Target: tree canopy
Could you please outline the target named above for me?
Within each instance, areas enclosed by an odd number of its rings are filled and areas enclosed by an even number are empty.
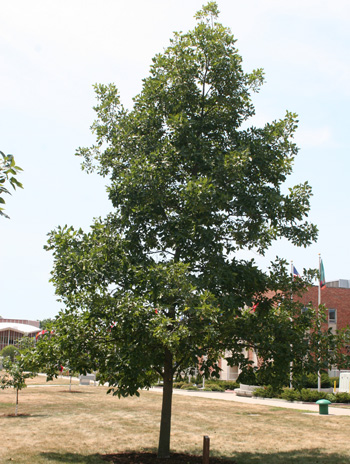
[[[239,259],[236,253],[243,249],[254,249],[263,254],[276,238],[284,237],[297,246],[307,246],[317,237],[317,227],[306,220],[310,207],[311,189],[307,182],[284,191],[283,184],[292,171],[293,162],[298,150],[292,138],[298,124],[296,115],[288,111],[284,117],[260,127],[247,127],[247,121],[255,114],[251,94],[260,90],[264,77],[261,69],[245,73],[231,31],[217,22],[218,8],[215,2],[210,2],[196,15],[197,27],[186,33],[175,33],[165,51],[156,56],[130,111],[123,107],[116,85],[95,85],[97,118],[92,127],[97,143],[89,148],[80,148],[77,154],[83,158],[83,168],[109,178],[108,194],[114,209],[105,219],[96,219],[88,232],[65,226],[50,232],[47,248],[54,253],[52,280],[65,307],[55,322],[55,334],[37,343],[43,353],[50,351],[52,360],[64,352],[77,371],[98,370],[102,381],[108,382],[116,395],[132,395],[161,377],[163,381],[163,402],[158,455],[164,457],[169,456],[172,389],[173,375],[200,363],[204,375],[219,375],[218,358],[225,355],[231,364],[248,365],[242,349],[246,346],[259,346],[266,356],[275,353],[264,322],[276,315],[281,291],[289,291],[291,282],[283,262],[276,262],[268,273],[259,270],[253,261]],[[289,363],[294,355],[289,350],[282,362]],[[303,288],[306,282],[294,283],[295,293]],[[273,291],[276,298],[267,298],[267,291]],[[253,302],[259,304],[255,312],[250,311]]]

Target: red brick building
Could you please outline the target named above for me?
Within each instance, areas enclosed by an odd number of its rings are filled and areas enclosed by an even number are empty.
[[[340,280],[326,283],[326,287],[321,290],[321,302],[328,310],[328,321],[329,327],[336,329],[344,328],[348,325],[350,325],[350,280]],[[311,303],[314,307],[318,307],[318,286],[313,286],[305,293],[301,299],[302,303],[306,306]]]
[[[339,279],[341,280],[335,281],[327,282],[325,287],[321,290],[321,304],[325,306],[328,311],[328,327],[337,330],[350,326],[350,280]],[[318,286],[313,286],[304,294],[301,300],[305,307],[312,303],[314,308],[318,306],[318,298],[319,290]],[[333,369],[328,372],[332,376],[338,376],[340,372],[336,369]]]
[[[335,330],[345,328],[348,324],[350,327],[350,280],[345,280],[341,279],[337,281],[327,282],[325,287],[321,291],[321,303],[328,309],[328,326]],[[221,359],[219,363],[221,369],[220,378],[224,380],[236,380],[241,370],[236,366],[232,367],[228,366],[225,359]],[[300,300],[304,305],[306,307],[311,304],[314,308],[318,307],[318,286],[312,286],[303,296]],[[245,354],[256,364],[258,363],[256,353],[250,351]],[[338,376],[340,372],[336,369],[329,371],[330,376]]]

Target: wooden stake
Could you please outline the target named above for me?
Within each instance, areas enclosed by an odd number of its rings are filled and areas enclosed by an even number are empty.
[[[209,455],[210,443],[210,439],[208,436],[204,436],[203,439],[203,464],[209,464]]]

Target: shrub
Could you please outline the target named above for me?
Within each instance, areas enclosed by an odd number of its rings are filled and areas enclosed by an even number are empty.
[[[253,396],[257,397],[270,398],[275,398],[279,396],[279,393],[275,391],[271,385],[269,385],[259,388],[258,388],[253,392]]]
[[[284,399],[290,401],[299,401],[301,397],[300,392],[296,390],[288,388],[285,388],[281,394],[280,396]]]
[[[248,369],[245,371],[241,372],[237,380],[240,384],[241,383],[249,385],[258,385],[257,380],[256,372],[251,368],[252,369]]]
[[[329,388],[333,386],[334,385],[334,381],[333,384],[330,379],[330,378],[327,373],[322,373],[321,376],[321,384],[322,388]]]
[[[208,382],[204,385],[212,390],[210,391],[221,391],[221,392],[225,391],[225,390],[224,386],[221,386],[220,384]]]
[[[228,390],[226,389],[232,390],[236,388],[239,388],[240,384],[238,382],[230,380],[226,380],[216,379],[211,378],[205,381],[205,386],[209,386],[216,385],[220,386],[223,390]],[[202,382],[198,382],[199,385],[203,383]]]
[[[226,390],[233,390],[237,388],[239,388],[240,384],[239,383],[235,381],[225,380],[221,380],[217,382]]]
[[[192,387],[195,386],[190,383],[186,383],[184,382],[182,386],[179,388],[183,389],[187,389],[186,390],[190,388],[188,387]],[[196,387],[195,387],[196,389],[198,388]]]
[[[191,390],[198,390],[198,387],[196,385],[192,385],[188,384],[190,385],[185,388],[184,387],[183,385],[182,389]]]
[[[336,399],[335,402],[338,403],[350,403],[350,394],[345,392],[339,392],[335,395]]]
[[[0,355],[4,357],[4,358],[8,358],[13,362],[15,361],[15,357],[19,354],[18,350],[15,346],[11,345],[8,345],[1,350]]]
[[[298,385],[302,388],[317,388],[318,386],[318,377],[317,373],[311,373],[304,375],[300,378],[296,379]],[[327,373],[321,373],[321,384],[322,388],[329,388],[333,386],[334,384],[334,380],[333,383]]]
[[[183,385],[187,383],[183,381],[177,381],[173,383],[173,388],[180,388],[178,389],[182,388]]]
[[[316,401],[321,399],[325,399],[327,395],[325,392],[318,392],[317,390],[303,389],[300,392],[300,396],[302,401],[309,402],[316,402]]]

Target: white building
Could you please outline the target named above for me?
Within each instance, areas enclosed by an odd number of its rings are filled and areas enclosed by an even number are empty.
[[[6,346],[15,344],[16,342],[24,336],[35,337],[40,330],[39,325],[40,325],[39,321],[24,320],[16,319],[4,319],[0,318],[0,351]]]

